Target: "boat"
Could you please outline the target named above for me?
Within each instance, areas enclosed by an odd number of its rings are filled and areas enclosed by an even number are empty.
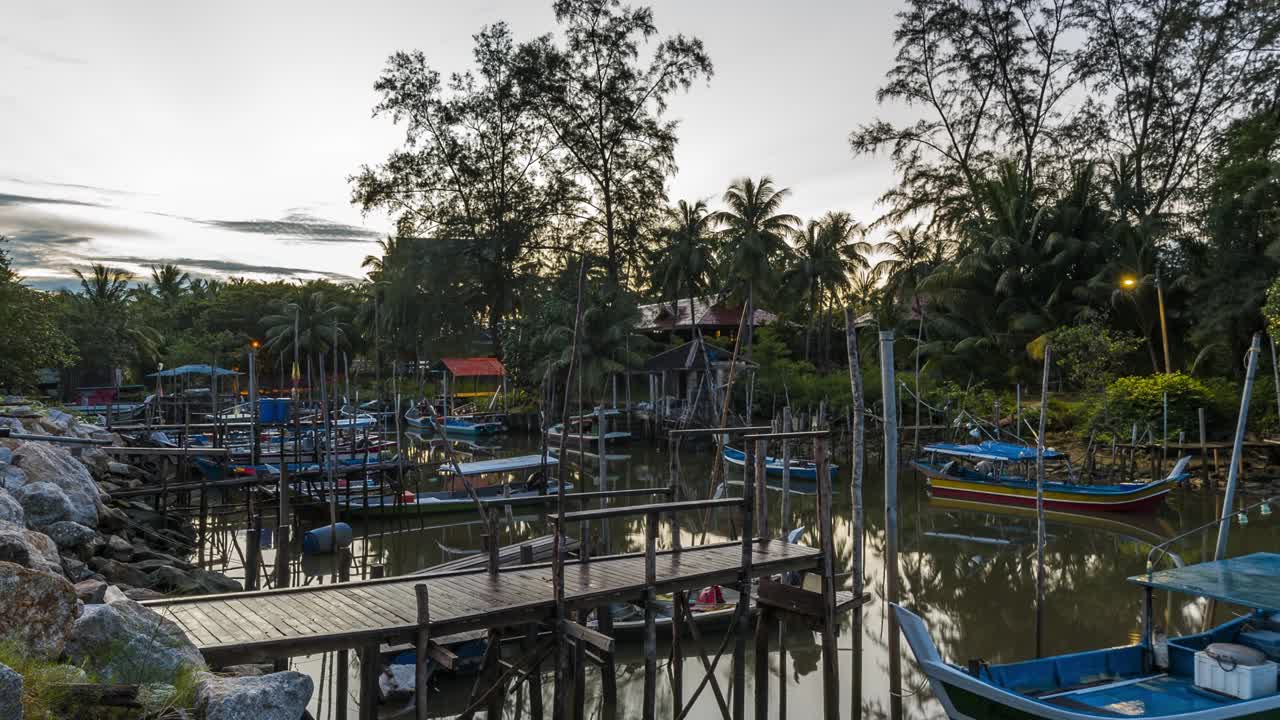
[[[1143,588],[1145,595],[1141,640],[1138,644],[995,665],[972,661],[966,669],[943,660],[921,617],[894,602],[890,604],[903,634],[935,695],[951,720],[977,720],[985,718],[1037,718],[1051,720],[1092,720],[1121,717],[1203,720],[1280,718],[1280,694],[1276,690],[1276,664],[1280,656],[1280,553],[1256,553],[1245,556],[1147,572],[1127,579]],[[1153,632],[1152,593],[1158,590],[1211,599],[1252,610],[1206,632],[1164,640]],[[1259,653],[1265,662],[1246,658]]]
[[[506,432],[507,428],[499,416],[438,417],[432,416],[428,420],[431,428],[437,432],[443,434],[491,435]]]
[[[543,474],[542,469],[558,465],[556,458],[533,454],[492,460],[443,465],[439,467],[441,490],[426,492],[414,492],[407,489],[395,494],[381,493],[366,497],[363,489],[339,496],[338,503],[343,511],[356,515],[387,515],[454,512],[475,508],[475,501],[465,487],[469,483],[482,505],[516,505],[546,501],[544,496],[558,493],[558,484]],[[573,483],[565,482],[565,492],[573,491]]]
[[[584,445],[595,446],[600,440],[599,434],[595,429],[596,425],[597,413],[589,413],[570,418],[570,425],[578,430],[570,429],[566,435],[565,423],[558,423],[547,429],[546,434],[548,440],[558,442],[563,439],[568,443],[580,443]],[[604,437],[605,442],[623,442],[631,439],[631,433],[626,431],[610,431],[606,430]],[[603,410],[605,416],[616,416],[622,413],[617,410]]]
[[[1036,448],[995,441],[986,441],[979,444],[934,443],[923,448],[925,458],[913,460],[910,464],[926,476],[931,496],[970,500],[991,503],[1030,506],[1036,505],[1037,484],[1031,472],[1036,456]],[[1127,512],[1152,510],[1161,503],[1175,484],[1188,478],[1187,468],[1191,456],[1184,456],[1174,466],[1168,476],[1145,483],[1087,484],[1047,480],[1043,485],[1044,505],[1047,510]],[[1046,461],[1063,461],[1066,456],[1048,448],[1045,452]]]
[[[793,480],[807,480],[816,482],[817,476],[817,466],[813,461],[793,458],[790,462],[790,475]],[[726,445],[723,450],[723,458],[728,463],[740,467],[745,466],[745,452]],[[766,476],[782,477],[785,472],[783,459],[765,456]],[[832,479],[836,478],[838,471],[838,466],[834,464],[829,464],[829,473]]]
[[[420,429],[432,429],[432,425],[430,419],[430,415],[424,415],[420,407],[415,404],[406,410],[403,417],[409,427]]]

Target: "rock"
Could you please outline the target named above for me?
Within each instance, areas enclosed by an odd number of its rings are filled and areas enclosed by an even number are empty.
[[[259,677],[245,677],[225,678],[207,674],[202,675],[195,692],[197,715],[207,720],[300,720],[314,689],[311,678],[299,672],[287,671]]]
[[[89,682],[88,673],[81,668],[66,664],[50,665],[37,668],[30,673],[32,681],[42,685],[55,684],[83,684]]]
[[[0,717],[22,720],[23,714],[22,694],[23,690],[23,679],[21,675],[5,665],[0,664]]]
[[[123,593],[128,599],[140,602],[150,600],[162,599],[166,597],[163,593],[147,588],[130,588]]]
[[[12,459],[12,450],[6,447],[0,447],[0,464],[7,464],[11,463]]]
[[[128,526],[128,517],[126,513],[118,508],[110,507],[105,507],[100,511],[100,515],[98,527],[103,530],[110,532],[121,530]]]
[[[28,477],[24,470],[18,467],[11,465],[0,466],[0,486],[11,492],[16,491],[28,483]]]
[[[109,581],[116,584],[123,584],[131,586],[144,586],[149,583],[147,575],[127,564],[106,557],[95,557],[90,560],[89,567],[101,574]]]
[[[107,463],[107,472],[110,474],[126,477],[132,476],[133,472],[132,466],[127,464],[115,461]]]
[[[150,573],[150,587],[164,591],[173,592],[191,582],[189,575],[182,570],[171,566],[162,566],[157,568]]]
[[[249,663],[226,666],[221,668],[220,672],[225,675],[236,677],[258,677],[267,675],[272,672],[272,664],[257,664]]]
[[[60,521],[47,526],[43,530],[54,542],[60,550],[72,550],[87,543],[97,535],[94,530],[72,521]]]
[[[200,569],[188,571],[189,582],[177,588],[176,593],[184,595],[200,595],[239,592],[243,591],[243,587],[240,582],[219,573]]]
[[[0,557],[0,560],[4,560],[30,568],[57,575],[62,573],[62,563],[55,544],[46,534],[11,523],[0,521],[0,548],[4,549],[0,555],[7,553],[8,557]],[[26,561],[19,562],[25,555]],[[19,546],[26,550],[24,554]]]
[[[9,522],[21,525],[25,525],[25,512],[19,501],[6,489],[0,488],[0,521]]]
[[[118,600],[107,604],[87,605],[71,632],[66,644],[66,654],[74,662],[96,674],[103,683],[129,683],[172,682],[179,670],[187,666],[203,670],[204,663],[200,653],[176,624],[153,611],[131,600]]]
[[[0,562],[0,629],[0,637],[12,637],[34,652],[44,657],[55,658],[61,654],[76,617],[79,605],[74,587],[62,577],[44,572],[28,569],[12,563]]]
[[[154,550],[147,546],[137,542],[135,542],[133,546],[134,551],[132,559],[135,563],[149,561],[160,561],[181,569],[188,570],[196,568],[193,564],[169,554],[164,553]]]
[[[106,592],[109,586],[105,581],[89,579],[75,583],[74,588],[79,599],[86,605],[103,603]]]
[[[158,714],[171,707],[176,697],[176,689],[173,684],[165,683],[150,683],[139,686],[137,700],[144,714],[149,715]]]
[[[125,592],[115,585],[110,585],[109,583],[103,598],[103,602],[108,604],[120,601],[124,601],[129,599],[125,593]]]
[[[73,583],[79,582],[94,576],[95,573],[83,562],[76,558],[65,554],[61,559],[61,567],[62,573],[67,579]]]
[[[73,457],[66,449],[49,443],[26,442],[14,452],[14,463],[25,471],[29,482],[46,482],[54,484],[61,488],[70,502],[72,510],[69,519],[89,527],[98,527],[98,489],[87,467]]]
[[[107,538],[107,544],[106,549],[108,554],[116,560],[125,561],[132,559],[135,550],[133,545],[123,538],[118,535],[112,535]]]
[[[46,482],[37,482],[28,484],[17,490],[14,496],[24,510],[26,523],[29,527],[38,529],[72,518],[72,508],[70,500],[59,486]]]

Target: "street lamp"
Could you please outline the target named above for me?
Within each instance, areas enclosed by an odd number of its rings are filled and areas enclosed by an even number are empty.
[[[1165,373],[1171,373],[1171,367],[1165,309],[1160,272],[1157,267],[1154,282],[1157,294],[1158,310],[1162,339]],[[1138,279],[1131,274],[1122,275],[1119,282],[1121,289],[1128,291],[1136,290],[1139,284]]]

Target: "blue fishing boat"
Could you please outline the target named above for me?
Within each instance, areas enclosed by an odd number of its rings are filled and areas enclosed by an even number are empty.
[[[444,434],[489,435],[506,432],[507,428],[499,416],[478,416],[458,417],[452,416],[445,418],[433,416],[428,418],[430,425],[436,432]]]
[[[1035,718],[1051,720],[1092,720],[1117,717],[1174,718],[1181,720],[1273,719],[1280,716],[1280,696],[1276,686],[1280,655],[1280,553],[1257,553],[1241,557],[1149,572],[1128,579],[1143,588],[1145,595],[1142,638],[1139,644],[998,665],[971,662],[966,669],[943,660],[921,617],[896,604],[891,605],[904,635],[939,702],[952,720]],[[1157,590],[1204,597],[1252,611],[1203,633],[1163,640],[1153,632],[1152,593]]]
[[[792,458],[790,462],[790,474],[792,479],[807,480],[817,482],[817,467],[813,461]],[[745,452],[725,445],[722,456],[727,463],[743,468],[745,462]],[[780,477],[784,476],[784,464],[781,458],[766,456],[766,475]],[[838,474],[838,465],[829,463],[829,474],[833,480]]]

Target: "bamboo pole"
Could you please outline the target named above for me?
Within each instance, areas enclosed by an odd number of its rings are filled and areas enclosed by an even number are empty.
[[[1225,492],[1214,559],[1219,560],[1223,559],[1226,553],[1230,529],[1230,518],[1233,511],[1234,501],[1238,483],[1240,467],[1243,460],[1243,443],[1247,426],[1249,403],[1256,376],[1261,339],[1261,333],[1255,333],[1248,353],[1246,378],[1242,393],[1228,474],[1226,492]]]
[[[851,462],[852,468],[851,490],[853,521],[853,546],[851,576],[854,598],[860,598],[863,592],[864,566],[864,513],[862,489],[865,455],[865,405],[856,324],[852,311],[846,307],[845,313],[846,327],[846,339],[852,400],[852,412]],[[852,634],[854,639],[851,667],[851,718],[857,720],[861,719],[861,706],[863,611],[861,606],[853,610]]]
[[[1052,347],[1047,343],[1044,349],[1044,358],[1036,455],[1037,473],[1036,498],[1037,538],[1036,563],[1036,601],[1035,634],[1036,658],[1043,657],[1043,617],[1045,589],[1045,541],[1044,496],[1045,466],[1044,462],[1048,388],[1050,373]]]
[[[819,541],[821,545],[823,613],[822,631],[823,703],[823,715],[826,720],[839,720],[838,650],[837,645],[835,612],[836,596],[834,565],[835,551],[832,514],[833,498],[828,458],[828,438],[816,436],[813,447],[815,467],[817,473]],[[767,657],[762,660],[767,663]]]
[[[899,599],[898,554],[898,519],[897,515],[898,493],[897,483],[898,465],[898,424],[894,359],[894,331],[881,331],[879,335],[884,416],[885,536],[886,601],[896,603]],[[888,613],[887,641],[890,665],[891,717],[902,717],[900,633],[894,613]]]
[[[791,493],[791,449],[789,439],[783,438],[781,442],[782,448],[783,471],[782,480],[781,532],[784,537],[791,529],[792,498]],[[792,419],[790,405],[785,405],[782,412],[782,433],[792,432]]]

